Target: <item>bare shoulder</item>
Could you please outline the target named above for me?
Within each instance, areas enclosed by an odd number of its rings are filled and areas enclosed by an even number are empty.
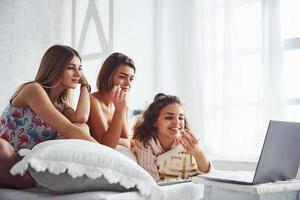
[[[99,99],[95,96],[94,95],[90,95],[90,102],[92,107],[101,107],[100,103],[101,105],[101,103]]]
[[[101,97],[101,94],[98,92],[91,94],[90,97],[90,101],[92,106],[95,107],[99,107],[99,109],[103,109],[105,110],[106,105],[104,103]]]
[[[36,93],[45,93],[45,90],[44,89],[39,83],[33,82],[34,83],[30,83],[24,86],[20,92],[27,94],[28,92],[29,94]]]
[[[13,103],[13,105],[18,107],[20,106],[24,106],[28,105],[28,99],[35,98],[35,99],[39,99],[42,97],[46,98],[48,96],[46,92],[40,84],[35,82],[33,82],[25,85],[19,92],[14,99],[12,103]]]

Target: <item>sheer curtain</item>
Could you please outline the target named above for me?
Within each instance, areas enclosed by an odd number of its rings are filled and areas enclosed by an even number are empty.
[[[202,91],[200,94],[202,99],[202,129],[204,133],[201,137],[203,143],[206,147],[208,152],[217,158],[254,160],[258,157],[267,128],[268,123],[270,119],[282,119],[282,112],[283,102],[281,84],[281,54],[282,48],[280,36],[279,11],[277,0],[242,0],[204,0],[198,5],[202,12],[199,16],[202,20],[201,27],[202,54],[201,77],[198,84],[202,85]]]

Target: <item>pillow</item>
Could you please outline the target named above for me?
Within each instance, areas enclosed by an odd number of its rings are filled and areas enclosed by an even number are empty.
[[[12,175],[20,174],[22,175],[28,170],[36,181],[40,185],[52,191],[62,193],[78,192],[94,190],[128,191],[136,189],[140,192],[142,196],[150,197],[152,199],[157,199],[162,198],[162,193],[155,181],[145,170],[132,160],[111,148],[100,144],[82,140],[74,139],[63,139],[61,140],[54,140],[43,142],[38,144],[31,150],[27,149],[23,149],[19,151],[20,156],[26,156],[20,161],[14,165],[10,171]]]
[[[66,172],[57,175],[52,173],[47,170],[42,172],[38,172],[31,167],[28,169],[30,174],[39,186],[46,188],[51,191],[62,193],[72,193],[76,192],[95,191],[116,191],[120,192],[133,191],[137,191],[137,188],[135,187],[127,189],[118,183],[110,183],[102,176],[98,178],[92,179],[86,176],[84,176],[73,178]]]
[[[129,149],[123,146],[119,145],[117,145],[116,150],[126,156],[131,159],[137,163],[137,159],[134,153]]]
[[[157,163],[159,174],[161,179],[171,179],[179,177],[183,179],[186,179],[199,173],[199,172],[196,161],[192,155],[186,152],[186,151],[181,145],[177,145],[175,148],[168,151],[162,154],[157,157]]]

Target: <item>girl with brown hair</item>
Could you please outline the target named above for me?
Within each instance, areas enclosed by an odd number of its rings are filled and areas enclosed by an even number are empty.
[[[175,96],[158,93],[155,97],[153,101],[137,121],[134,127],[134,149],[138,162],[145,170],[149,172],[156,181],[174,178],[187,178],[190,176],[200,173],[206,173],[211,169],[210,164],[199,144],[198,140],[194,135],[188,125],[183,109],[182,104],[179,98]]]
[[[82,72],[81,59],[78,53],[70,47],[62,45],[54,45],[47,50],[43,57],[34,81],[29,82],[22,84],[12,96],[8,105],[1,115],[0,120],[0,187],[23,188],[33,187],[36,184],[27,172],[24,176],[13,176],[8,172],[12,166],[22,158],[15,151],[24,148],[31,148],[37,144],[44,141],[57,138],[58,133],[65,138],[73,138],[86,140],[96,142],[89,134],[88,126],[85,124],[88,118],[90,105],[89,94],[89,86],[87,80]],[[80,94],[76,110],[70,107],[69,89],[75,89],[78,84],[81,84]]]
[[[104,62],[98,75],[97,84],[98,91],[90,95],[91,106],[88,124],[91,130],[91,135],[100,143],[115,149],[118,144],[130,148],[130,142],[128,138],[127,111],[127,100],[126,96],[130,89],[134,78],[135,70],[135,66],[131,58],[121,53],[116,52],[110,55]]]

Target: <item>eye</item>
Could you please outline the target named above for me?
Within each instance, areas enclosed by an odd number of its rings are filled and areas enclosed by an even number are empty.
[[[123,75],[119,75],[120,80],[121,79],[125,79],[127,77]]]
[[[74,68],[74,66],[70,65],[66,68],[69,70],[73,70]]]
[[[172,120],[173,118],[173,116],[167,116],[163,118],[167,120]]]

